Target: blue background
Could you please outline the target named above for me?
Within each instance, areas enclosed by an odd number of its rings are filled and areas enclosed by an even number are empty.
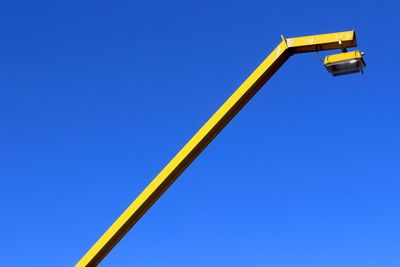
[[[103,266],[206,266],[342,267],[400,266],[400,194],[399,57],[399,4],[395,1],[240,1],[2,1],[0,13],[0,217],[0,266],[73,266],[164,166],[280,41],[280,34],[291,37],[356,29],[360,51],[366,51],[366,73],[332,78],[314,53],[297,55],[289,60],[103,261]]]

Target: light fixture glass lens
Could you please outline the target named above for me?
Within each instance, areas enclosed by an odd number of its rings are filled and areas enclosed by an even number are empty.
[[[333,76],[337,76],[342,75],[354,73],[361,72],[365,66],[362,59],[358,59],[354,59],[342,61],[337,62],[329,63],[325,65],[327,69]]]

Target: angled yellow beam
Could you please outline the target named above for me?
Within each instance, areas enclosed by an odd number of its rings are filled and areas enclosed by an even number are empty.
[[[257,92],[266,82],[283,64],[292,54],[299,53],[352,47],[357,46],[354,31],[336,33],[284,39],[272,52],[243,83],[192,138],[165,167],[134,201],[99,239],[81,259],[76,265],[77,267],[84,266],[97,266],[101,261],[132,227],[158,199],[179,176],[202,151],[218,134],[241,109]]]
[[[293,54],[298,53],[312,52],[319,51],[337,49],[353,47],[357,46],[355,31],[345,31],[347,32],[342,32],[326,34],[317,35],[300,37],[292,38],[288,38],[287,41],[288,46]]]

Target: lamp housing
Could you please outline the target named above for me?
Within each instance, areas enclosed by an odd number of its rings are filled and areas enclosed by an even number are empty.
[[[339,54],[332,55],[326,56],[324,60],[324,64],[327,70],[334,76],[344,75],[354,73],[362,72],[366,65],[362,57],[364,54],[359,51],[350,51],[352,52],[347,52]]]

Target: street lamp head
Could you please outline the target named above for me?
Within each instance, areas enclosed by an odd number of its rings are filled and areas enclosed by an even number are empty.
[[[344,75],[353,73],[362,72],[366,65],[362,57],[364,54],[359,51],[352,51],[344,53],[326,56],[324,60],[324,64],[328,71],[334,76]]]

